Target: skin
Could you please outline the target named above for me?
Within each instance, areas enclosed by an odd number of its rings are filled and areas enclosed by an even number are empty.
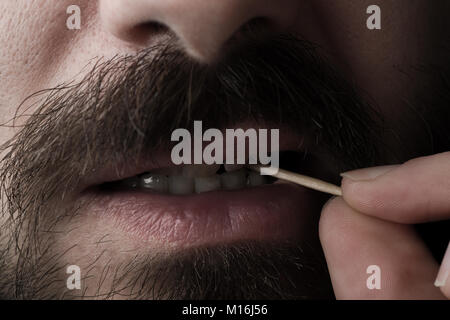
[[[450,297],[449,281],[438,290],[433,283],[439,267],[415,232],[410,224],[443,220],[449,218],[450,203],[447,196],[450,189],[448,180],[450,152],[413,159],[401,165],[364,169],[346,173],[343,182],[343,197],[330,200],[324,207],[319,225],[321,241],[331,273],[334,290],[338,299],[437,299]],[[380,286],[385,290],[366,290],[364,286],[365,271],[354,273],[363,266],[370,266],[375,260],[385,275]],[[356,256],[354,252],[363,252]],[[359,274],[362,278],[354,275]]]
[[[218,0],[214,1],[194,0],[122,0],[76,1],[82,11],[82,30],[73,31],[66,29],[67,9],[74,1],[58,0],[36,1],[18,0],[1,2],[0,9],[0,120],[4,124],[12,118],[19,104],[32,93],[82,76],[89,61],[96,57],[110,58],[122,54],[132,54],[155,41],[150,31],[141,24],[148,21],[157,21],[164,24],[174,32],[187,52],[200,62],[211,63],[218,57],[227,39],[231,38],[247,21],[261,16],[269,20],[275,29],[301,34],[304,38],[320,45],[329,53],[330,59],[344,74],[372,97],[390,122],[397,123],[403,120],[410,123],[399,126],[399,135],[405,138],[401,158],[406,161],[426,152],[420,134],[415,131],[417,120],[406,121],[412,116],[402,107],[398,92],[408,98],[419,84],[417,79],[405,79],[393,66],[407,67],[419,63],[426,64],[443,62],[445,53],[440,50],[432,50],[442,45],[445,30],[449,30],[446,14],[450,8],[449,1],[382,0],[377,3],[382,9],[382,31],[370,31],[364,26],[370,1],[286,0],[281,1],[261,0]],[[450,155],[445,153],[408,162],[375,179],[359,182],[347,175],[343,181],[343,198],[334,199],[325,206],[320,223],[320,234],[337,298],[450,298],[450,280],[440,290],[432,285],[439,267],[408,225],[414,223],[449,219],[450,205],[448,194],[450,190]],[[382,284],[383,290],[368,291],[361,287],[367,277],[364,269],[361,273],[362,279],[353,276],[355,269],[372,264],[367,257],[377,262],[388,275]],[[1,126],[0,131],[0,144],[10,140],[20,127]],[[391,241],[404,242],[406,249],[388,245]],[[365,249],[366,254],[358,259],[353,252]],[[392,137],[386,137],[386,145],[393,145]],[[425,200],[420,196],[424,191],[431,196]],[[407,266],[403,261],[412,261]]]

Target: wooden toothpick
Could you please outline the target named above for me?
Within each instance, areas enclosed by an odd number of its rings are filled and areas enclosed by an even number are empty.
[[[331,194],[337,196],[342,196],[342,189],[339,187],[330,183],[314,178],[307,176],[295,173],[285,170],[279,169],[277,174],[271,175],[272,176],[282,180],[297,184],[302,186],[322,192]],[[250,169],[256,172],[261,173],[261,166],[249,166],[249,170]]]

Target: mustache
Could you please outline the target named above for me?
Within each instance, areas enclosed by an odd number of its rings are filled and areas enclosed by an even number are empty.
[[[376,164],[379,157],[377,143],[381,118],[374,109],[359,96],[356,89],[351,85],[318,53],[319,49],[310,43],[289,34],[268,39],[250,39],[245,47],[232,53],[215,65],[203,65],[191,60],[170,41],[162,42],[133,56],[117,57],[107,61],[99,60],[81,81],[46,90],[30,97],[45,96],[18,134],[1,148],[6,154],[2,161],[2,186],[8,200],[10,212],[25,212],[53,199],[63,199],[72,192],[82,179],[100,167],[110,164],[129,162],[143,154],[149,154],[168,144],[172,131],[178,128],[192,129],[193,120],[202,120],[205,128],[223,128],[237,122],[251,119],[257,122],[267,120],[309,135],[317,147],[331,155],[333,164],[342,170]]]
[[[377,164],[379,157],[378,146],[380,116],[337,71],[319,53],[319,47],[289,34],[268,39],[249,39],[244,47],[239,48],[214,65],[203,65],[191,60],[171,41],[163,42],[131,56],[118,56],[109,60],[98,60],[81,81],[68,83],[34,94],[19,107],[15,121],[26,116],[26,122],[18,133],[0,148],[4,155],[0,163],[0,178],[3,209],[2,214],[11,216],[2,227],[1,235],[10,236],[7,247],[21,253],[14,273],[24,276],[38,272],[39,258],[44,251],[51,255],[53,244],[51,235],[63,221],[75,218],[84,204],[72,200],[81,181],[99,168],[132,161],[168,146],[173,130],[180,128],[192,130],[193,120],[202,120],[204,128],[222,128],[250,120],[277,124],[308,136],[318,150],[322,150],[331,156],[330,164],[342,170]],[[197,291],[180,296],[215,296],[216,291],[208,291],[200,286]],[[26,103],[39,98],[35,104],[24,110]],[[32,109],[36,110],[30,116],[24,113]],[[206,269],[213,262],[204,264]]]

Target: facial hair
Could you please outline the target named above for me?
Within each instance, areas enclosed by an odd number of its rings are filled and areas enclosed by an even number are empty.
[[[68,225],[75,226],[85,204],[76,201],[80,181],[105,166],[124,163],[169,146],[171,132],[178,128],[190,129],[194,120],[202,120],[205,128],[223,128],[248,119],[264,123],[265,118],[310,137],[316,147],[331,157],[330,165],[337,172],[382,163],[382,116],[320,55],[317,47],[294,36],[286,35],[262,40],[249,40],[244,48],[231,53],[216,65],[201,65],[189,59],[171,41],[160,43],[133,56],[117,57],[107,61],[98,61],[81,82],[65,84],[39,93],[45,97],[17,135],[2,147],[6,155],[1,162],[1,173],[3,209],[1,273],[7,275],[1,284],[2,296],[16,298],[66,298],[70,297],[113,298],[119,297],[152,299],[165,298],[244,298],[288,298],[293,299],[331,297],[332,292],[323,255],[306,243],[276,243],[265,246],[251,242],[236,243],[225,246],[206,246],[166,256],[158,253],[138,254],[121,262],[97,259],[88,264],[109,279],[107,287],[100,281],[95,295],[88,295],[86,291],[77,294],[67,293],[64,257],[70,254],[71,247],[63,249],[58,247],[58,239]]]

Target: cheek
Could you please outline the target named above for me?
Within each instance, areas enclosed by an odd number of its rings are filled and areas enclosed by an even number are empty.
[[[18,0],[16,1],[1,1],[0,10],[0,122],[11,124],[11,119],[15,116],[18,106],[31,94],[45,87],[46,80],[57,62],[61,50],[67,43],[67,29],[65,25],[66,16],[66,10],[69,0],[58,1],[54,0],[48,1],[38,1]],[[5,142],[16,131],[10,128],[0,127],[0,143]],[[18,119],[15,125],[20,125],[24,119]],[[23,106],[23,110],[30,106],[32,101]]]
[[[0,97],[10,99],[8,105],[13,105],[30,94],[32,89],[43,83],[58,61],[63,48],[69,44],[73,33],[69,33],[66,24],[67,15],[66,10],[70,0],[54,1],[36,1],[20,0],[15,2],[5,1],[0,4],[0,62],[0,70],[2,75]]]
[[[305,15],[299,20],[296,31],[308,40],[318,43],[329,55],[330,61],[372,97],[376,99],[380,106],[389,111],[392,106],[398,104],[398,93],[401,92],[403,96],[411,95],[411,79],[406,80],[398,68],[407,68],[415,64],[432,62],[430,58],[430,47],[436,39],[435,34],[442,32],[436,21],[440,19],[445,22],[445,17],[426,1],[419,1],[413,2],[407,0],[391,1],[384,0],[376,2],[381,10],[381,30],[368,30],[367,21],[370,16],[367,12],[368,7],[374,3],[370,1],[354,1],[348,0],[336,1],[318,0],[316,1],[305,1]]]
[[[405,158],[413,157],[424,150],[429,142],[425,140],[427,135],[421,119],[407,105],[404,101],[413,101],[418,89],[424,85],[425,78],[415,75],[408,77],[403,71],[413,73],[412,65],[425,65],[438,62],[436,51],[429,48],[442,48],[441,40],[449,38],[441,33],[450,28],[444,13],[449,11],[439,6],[450,6],[424,1],[411,2],[406,0],[392,1],[383,0],[376,3],[381,8],[381,30],[368,30],[366,23],[370,15],[366,12],[369,5],[374,3],[370,1],[336,1],[319,0],[305,2],[304,20],[300,18],[295,31],[308,40],[318,43],[329,54],[329,59],[348,79],[354,83],[375,102],[375,106],[384,117],[389,128],[382,140],[394,150],[404,150]],[[385,157],[396,157],[392,153]]]

